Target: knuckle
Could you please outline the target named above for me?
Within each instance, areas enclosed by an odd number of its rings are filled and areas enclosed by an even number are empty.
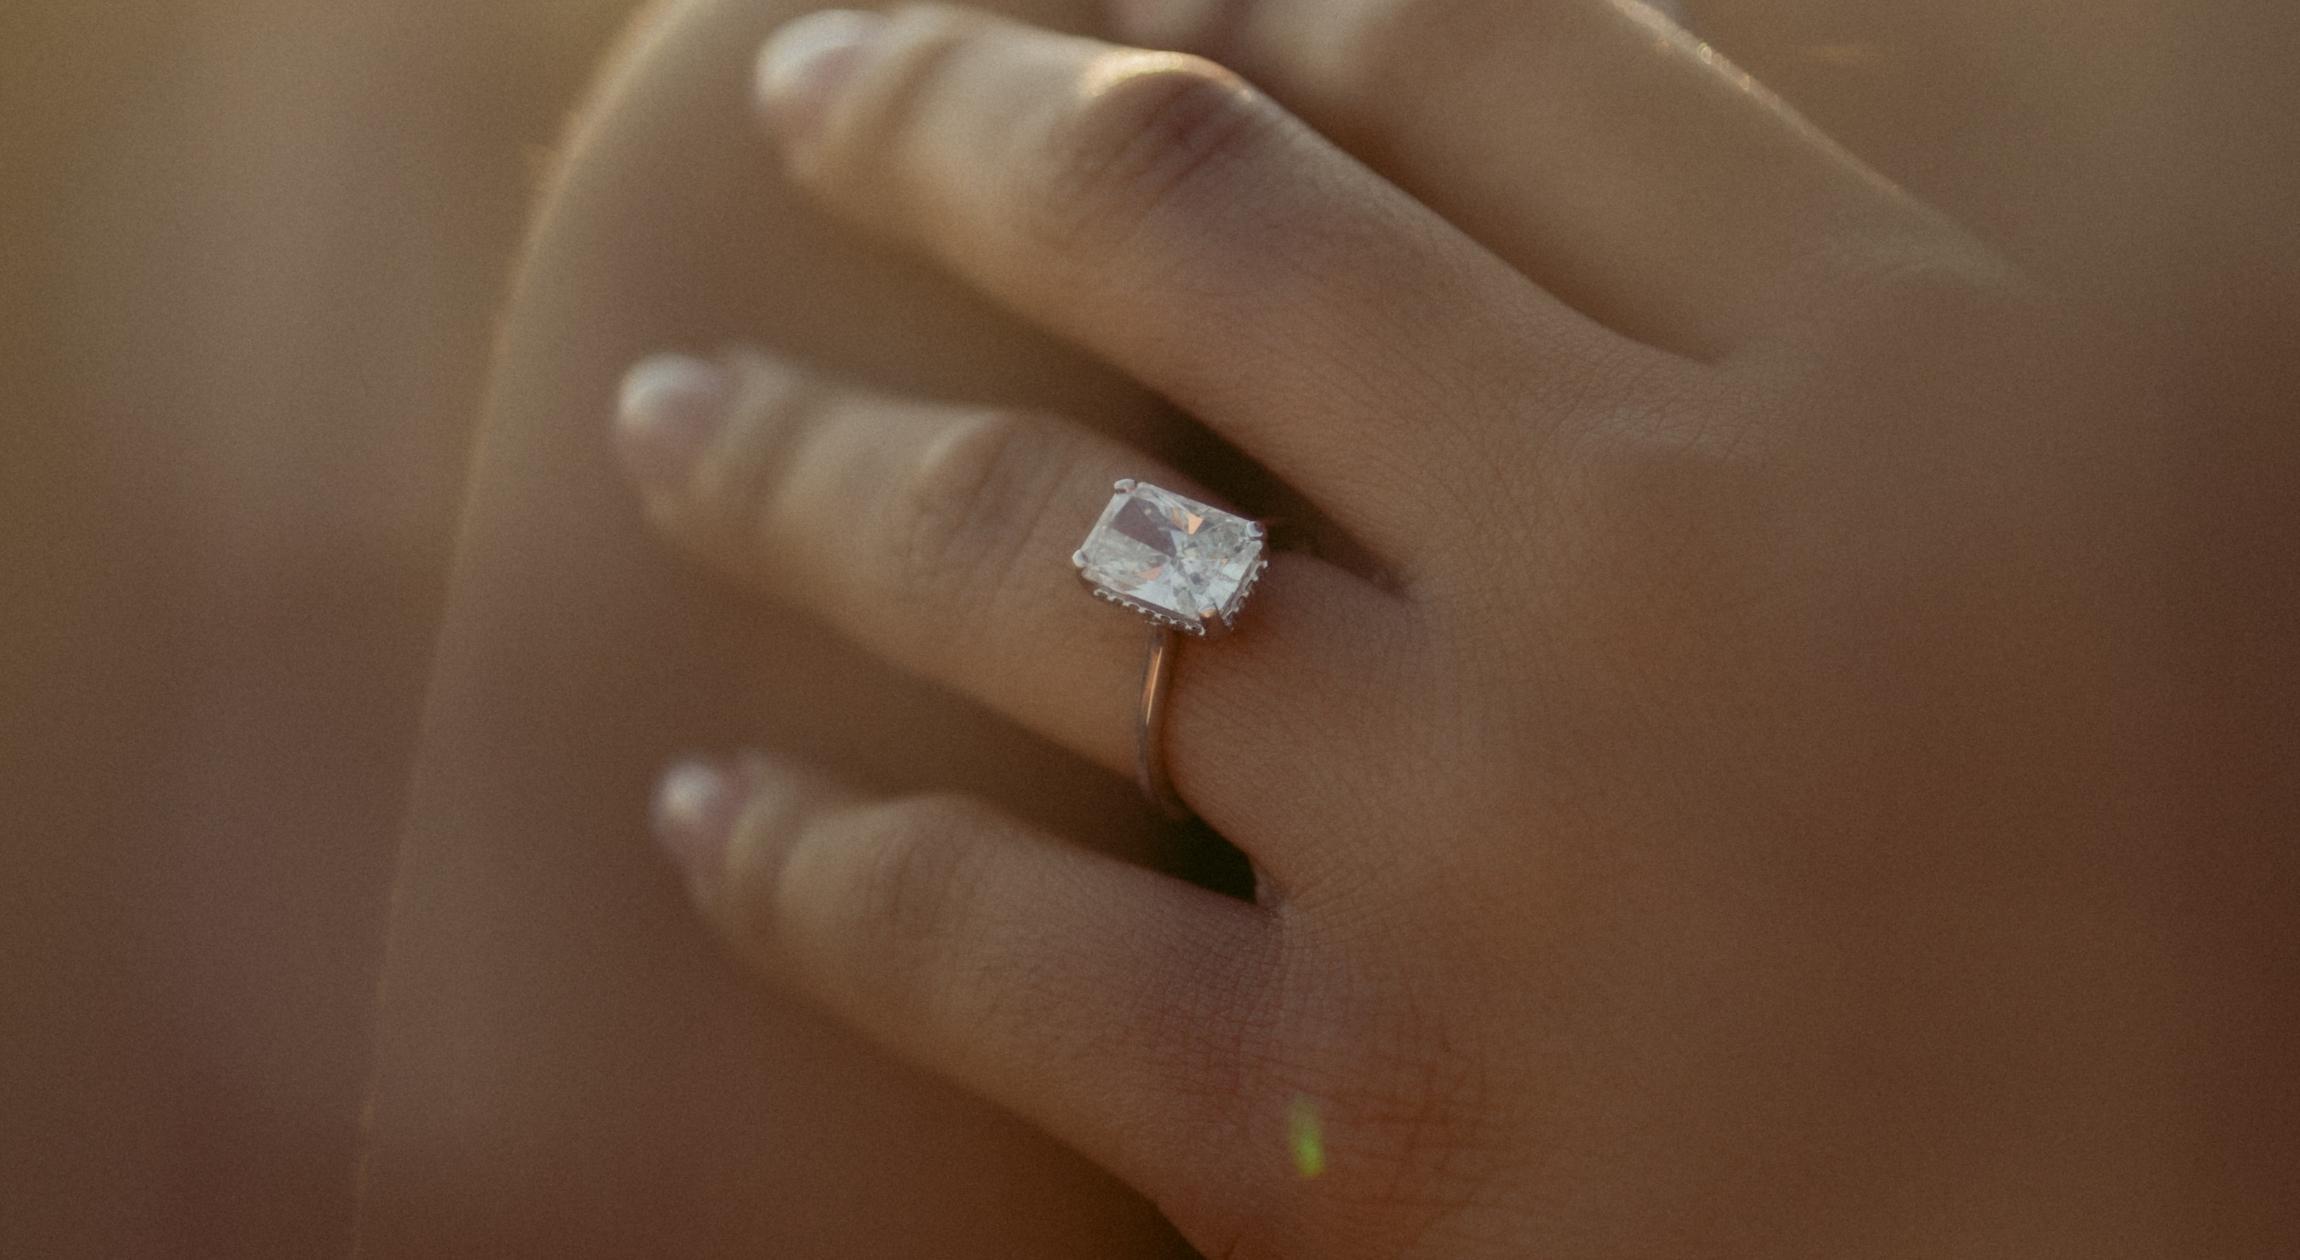
[[[846,905],[858,938],[873,940],[896,957],[888,974],[900,977],[918,971],[902,961],[946,955],[980,900],[991,852],[985,807],[962,798],[932,797],[884,805],[857,822],[870,836],[851,871],[852,883]]]
[[[897,551],[892,568],[906,595],[930,601],[937,608],[937,622],[945,627],[973,625],[979,619],[969,615],[999,599],[1018,563],[1034,515],[1060,471],[1059,444],[1045,440],[1045,427],[1014,411],[986,410],[957,420],[923,447],[914,466],[892,491],[890,545]]]
[[[1272,106],[1235,75],[1207,60],[1174,54],[1114,53],[1097,62],[1081,90],[1051,113],[1027,158],[1016,163],[1017,195],[1033,237],[1041,245],[1067,250],[1121,240],[1207,178],[1217,178],[1250,156],[1255,139],[1276,117]]]

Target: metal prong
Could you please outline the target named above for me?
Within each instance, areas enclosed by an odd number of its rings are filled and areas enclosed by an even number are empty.
[[[1074,566],[1082,570],[1088,565],[1088,559],[1086,553],[1081,549],[1074,553],[1072,558]]]
[[[1131,478],[1121,478],[1114,483],[1114,490],[1121,493],[1130,493],[1137,488],[1138,482]]]

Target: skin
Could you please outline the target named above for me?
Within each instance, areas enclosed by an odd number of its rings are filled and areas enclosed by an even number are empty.
[[[1282,559],[1237,638],[1189,656],[1168,732],[1181,791],[1258,869],[1250,905],[1091,851],[973,796],[867,792],[770,753],[675,771],[657,817],[704,910],[747,957],[904,1055],[1016,1111],[1140,1188],[1204,1252],[1232,1256],[2266,1252],[2280,1237],[2250,1167],[2203,1185],[2175,1171],[2234,1156],[2227,1118],[2264,1080],[2213,1043],[2222,1011],[2191,980],[2239,961],[2219,923],[2196,919],[2177,773],[2173,648],[2198,630],[2164,600],[2176,560],[2162,418],[2118,371],[2120,347],[1972,237],[1853,160],[1703,48],[1640,8],[1464,5],[1453,22],[1382,24],[1383,8],[1268,4],[1205,23],[1153,9],[1139,38],[1208,50],[1270,93],[1203,59],[1140,52],[934,8],[787,28],[762,63],[761,104],[791,178],[818,200],[1170,397],[1266,468],[1355,547]],[[742,350],[643,368],[625,390],[622,451],[660,530],[707,561],[1088,760],[1122,768],[1139,632],[1078,595],[1060,558],[1117,473],[1192,489],[1187,469],[1044,409],[938,403]],[[1287,1153],[1306,1106],[1329,1155],[1313,1179]],[[1505,130],[1460,127],[1481,112],[1537,121]]]
[[[896,1062],[791,997],[763,992],[711,946],[643,832],[654,771],[680,750],[756,740],[838,767],[858,781],[994,792],[1052,828],[1089,829],[1114,853],[1163,861],[1170,846],[1138,809],[1133,788],[841,644],[801,611],[751,608],[729,599],[649,538],[602,427],[626,364],[660,346],[755,338],[904,388],[1078,410],[1146,441],[1183,433],[1176,419],[1137,388],[916,267],[813,215],[775,176],[744,110],[753,52],[794,6],[687,3],[642,16],[566,138],[507,301],[409,799],[377,1036],[372,1135],[361,1175],[360,1250],[369,1256],[770,1254],[780,1257],[1173,1255],[1189,1250],[1135,1192],[1008,1114]]]
[[[686,955],[666,897],[651,892],[623,854],[643,768],[684,743],[761,740],[840,770],[844,788],[802,780],[800,799],[844,800],[856,787],[958,789],[1000,798],[1052,833],[1145,858],[1158,851],[1147,832],[1128,823],[1125,786],[982,724],[978,715],[899,686],[804,626],[839,611],[798,593],[785,576],[736,553],[714,552],[722,562],[765,584],[780,603],[752,613],[733,609],[697,583],[671,574],[617,513],[601,442],[578,423],[610,395],[618,366],[659,348],[750,341],[874,386],[870,401],[843,414],[878,424],[899,409],[914,422],[932,423],[920,396],[989,400],[1095,427],[1151,451],[1257,511],[1286,506],[1285,486],[1248,476],[1118,376],[986,310],[953,287],[830,228],[766,171],[768,148],[740,133],[733,113],[750,47],[774,25],[778,7],[690,5],[645,28],[576,133],[561,178],[551,187],[518,297],[506,318],[505,348],[464,546],[457,604],[443,647],[409,863],[412,892],[404,885],[394,961],[402,1023],[437,979],[458,977],[470,950],[483,945],[505,976],[552,976],[566,969],[564,940],[575,933],[599,942],[586,963],[609,979],[598,1010],[535,997],[526,986],[481,994],[493,1036],[517,1042],[503,1055],[522,1064],[517,1078],[470,1080],[468,1070],[427,1066],[387,1043],[385,1098],[399,1081],[451,1080],[458,1090],[487,1089],[506,1101],[488,1127],[495,1143],[516,1142],[519,1157],[455,1168],[451,1151],[418,1141],[399,1158],[422,1160],[426,1182],[468,1174],[497,1182],[491,1202],[523,1204],[529,1215],[513,1223],[499,1209],[485,1227],[615,1253],[619,1228],[659,1252],[688,1237],[696,1250],[743,1238],[771,1244],[777,1254],[1111,1254],[1173,1245],[1143,1215],[1130,1215],[1115,1184],[1079,1175],[1070,1155],[1001,1123],[995,1113],[953,1105],[928,1083],[865,1066],[832,1030],[811,1025],[782,998],[747,995],[703,961]],[[1127,698],[1140,653],[1139,631],[1107,620],[1080,621],[1075,609],[1049,604],[1020,609],[1047,622],[1017,634],[1042,652],[1061,645],[1105,643],[1117,654],[1099,675],[1059,701],[1036,700],[1041,728],[1068,721],[1083,752],[1106,765],[1123,756]],[[2185,1120],[2173,1129],[2219,1153],[2276,1131],[2244,1082],[2271,1079],[2266,1060],[2227,1055],[2189,1065],[2178,1089],[2161,1083],[2154,1093]],[[1277,1188],[1251,1206],[1278,1245],[1309,1247],[1291,1228],[1294,1212],[1320,1214],[1333,1230],[1371,1209],[1345,1201],[1346,1214],[1319,1200],[1287,1206],[1294,1179],[1286,1149],[1291,1098],[1254,1100],[1248,1155],[1277,1168]],[[1581,936],[1615,942],[1614,956],[1569,960],[1595,984],[1652,989],[1667,942],[1723,936],[1714,909],[1694,905],[1674,930],[1624,944],[1633,924]],[[2194,974],[2225,966],[2254,945],[2251,929],[2271,921],[2264,906],[2221,918],[2219,939],[2200,925],[2195,909],[2232,903],[2226,883],[2190,875],[2168,885],[2193,913],[2180,927]],[[2240,1190],[2273,1185],[2273,1144],[2254,1165],[2232,1164],[2214,1218],[2228,1254],[2276,1237],[2269,1196]],[[477,1219],[429,1197],[416,1201],[377,1246],[430,1254],[486,1236]],[[1876,927],[1859,923],[1859,911],[1892,892],[1893,872],[1863,871],[1871,898],[1838,904],[1807,954],[1837,965],[1838,940],[1857,939],[1856,959],[1879,952]],[[1380,1154],[1332,1097],[1320,1104],[1330,1167],[1311,1188],[1324,1193]],[[600,1115],[624,1106],[645,1117],[618,1128],[623,1150],[644,1153],[618,1168],[613,1186],[588,1180],[597,1169],[574,1155],[598,1136]],[[1623,1078],[1611,1093],[1550,1083],[1546,1093],[1580,1092],[1592,1113],[1611,1110],[1616,1128],[1668,1108],[1668,1100],[1623,1102],[1623,1092],[1644,1098],[1644,1080]],[[1851,123],[1866,153],[1923,157],[1938,140],[1885,133],[1841,101],[1830,121]],[[718,1164],[774,1161],[773,1186],[834,1188],[729,1194],[697,1179]],[[1785,20],[1775,70],[1808,102],[1829,103],[1830,76],[1794,58],[1796,23]],[[1346,908],[1326,917],[1336,932],[1374,940],[1380,915],[1345,883],[1328,881],[1317,895]],[[1921,395],[1891,408],[1852,391],[1878,383],[1840,351],[1846,413],[1929,417]],[[1708,1220],[1673,1226],[1701,1233],[1698,1250],[1716,1252],[1736,1242],[1720,1223],[1740,1210],[1740,1195],[1719,1189],[1706,1201]],[[1587,1228],[1590,1246],[1603,1248],[1605,1197],[1593,1192],[1551,1213],[1550,1229]],[[1700,1066],[1678,1040],[1645,1036],[1621,1062],[1649,1061],[1682,1077]],[[1308,90],[1239,46],[1215,50],[1291,104]],[[1399,583],[1399,568],[1369,546],[1361,565],[1345,546],[1320,546],[1345,576],[1376,575],[1385,591]],[[1030,1211],[986,1221],[966,1206],[983,1200],[984,1184],[952,1170],[997,1169],[1005,1201],[1030,1203]],[[1579,843],[1583,868],[1641,855],[1660,865],[1655,844],[1614,846],[1593,826]],[[605,1067],[626,1084],[616,1095],[587,1097],[588,1123],[562,1122],[553,1098],[584,1091]],[[1235,1149],[1212,1140],[1221,1128],[1190,1129],[1160,1115],[1144,1125],[1180,1134],[1198,1161]],[[1247,631],[1261,635],[1275,618],[1305,611],[1300,593],[1259,595]],[[1837,1184],[1768,1177],[1775,1200],[1801,1188],[1823,1209],[1856,1177],[1847,1171]],[[748,951],[806,990],[806,976],[790,977],[790,953],[774,939],[738,931]],[[2053,1214],[2008,1197],[1999,1213],[2058,1241]],[[1680,1131],[1694,1118],[1727,1136],[1738,1112],[1678,1106],[1666,1121]],[[1388,966],[1411,966],[1417,995],[1448,971],[1429,953],[1418,963],[1401,943]],[[630,906],[622,918],[599,919],[585,899],[553,889],[605,888]],[[1935,181],[1933,189],[1966,213],[1991,201],[1987,186]],[[1687,637],[1685,627],[1668,627],[1657,595],[1650,617],[1620,617],[1624,629],[1644,622],[1660,648]],[[1207,651],[1192,655],[1177,704],[1198,704],[1206,669],[1222,663]],[[1917,953],[1930,938],[1910,928],[1902,966],[1953,997]],[[932,1130],[937,1150],[966,1149],[963,1160],[888,1158],[918,1145],[920,1129]],[[1711,1019],[1754,1020],[1747,989],[1717,998]],[[483,942],[461,927],[456,905],[492,905]],[[879,1032],[911,1056],[939,1060],[881,1014]],[[1574,896],[1593,912],[1626,894],[1590,881]],[[1437,850],[1428,814],[1408,826],[1417,860]],[[859,1079],[883,1108],[828,1104]],[[1033,1092],[1048,1083],[1043,1047],[1014,1058],[1029,1069]],[[885,625],[876,641],[900,664],[921,668],[897,650],[903,629]],[[1634,995],[1656,1006],[1640,1019],[1687,1018],[1655,992]],[[1048,5],[1032,15],[1085,25],[1080,7]],[[573,725],[587,732],[581,741],[537,741],[532,733]],[[1373,147],[1330,117],[1318,126],[1366,153]],[[1242,732],[1176,737],[1178,757],[1205,737],[1235,745]],[[2220,856],[2247,850],[2243,834],[2216,844],[2185,837]],[[2228,993],[2230,1011],[2263,1009],[2253,989]],[[1837,1071],[1858,1083],[1875,1080],[1853,1055]],[[1476,870],[1480,883],[1502,889],[1505,863]],[[1603,137],[1552,135],[1551,141],[1607,149]],[[1763,20],[1738,11],[1718,18],[1762,33]],[[1398,1107],[1388,1127],[1419,1128],[1417,1112]],[[1658,474],[1640,506],[1667,497],[1668,477]],[[531,873],[544,863],[557,869],[550,889],[536,888]],[[1182,1219],[1169,1188],[1136,1178]],[[1938,1126],[1980,1142],[1982,1129],[1940,1119]],[[1607,319],[1634,320],[1638,302],[1629,294]],[[709,1099],[708,1106],[664,1112],[689,1094]],[[1897,1193],[1920,1201],[1925,1184],[1896,1181]],[[1747,34],[1737,46],[1763,57],[1768,43]],[[1632,947],[1653,951],[1630,968],[1617,955]],[[1747,1062],[1745,1074],[1781,1073],[1778,1063]],[[1803,657],[1781,666],[1776,648],[1775,670],[1795,674],[1810,666]],[[1418,1108],[1439,1090],[1399,1090]],[[1940,1182],[1952,1180],[1954,1153],[1942,1150]],[[1226,1243],[1218,1230],[1195,1235],[1212,1251]],[[868,230],[903,240],[903,226],[879,223]],[[1745,976],[1749,968],[1717,961],[1716,975]],[[2142,1250],[2147,1235],[2132,1231],[2116,1243]],[[1573,287],[1563,271],[1543,277],[1560,292]],[[1510,917],[1531,918],[1533,901],[1520,897]],[[2226,1049],[2244,1039],[2217,1031],[2208,1039]],[[1876,1014],[1856,1003],[1847,1020],[1856,1025]],[[1254,686],[1243,667],[1222,687]],[[703,511],[682,518],[708,532],[711,517]],[[583,1221],[582,1231],[554,1234],[555,1222]],[[1896,1016],[1920,1027],[1929,1007]],[[1595,304],[1605,296],[1584,288],[1574,301]],[[1071,669],[1093,666],[1082,649],[1071,656]],[[771,425],[752,430],[762,444],[775,441]],[[1076,539],[1067,536],[1049,555],[1064,557]],[[1081,532],[1092,509],[1061,528]],[[1198,798],[1197,775],[1184,772],[1185,788]],[[1820,1037],[1827,1021],[1796,1024]],[[574,675],[590,681],[575,689],[557,679]],[[1906,121],[1904,101],[1883,114]],[[1760,1215],[1769,1202],[1761,1193],[1749,1201]],[[568,591],[582,591],[579,610],[569,608]],[[476,850],[455,837],[486,836]],[[1901,1099],[1902,1111],[1923,1111],[1919,1102]],[[1312,894],[1287,889],[1292,906]],[[1367,720],[1355,707],[1339,721]],[[1249,647],[1244,635],[1219,650]],[[772,397],[772,383],[746,398]],[[2212,1089],[2194,1082],[2224,1074]],[[751,762],[763,779],[772,763]],[[1248,1109],[1225,1105],[1225,1120]],[[676,1143],[648,1136],[676,1131]],[[1378,1246],[1376,1233],[1354,1241]]]
[[[4,935],[12,1020],[7,1237],[22,1254],[242,1253],[328,1251],[345,1218],[385,897],[467,454],[468,400],[535,159],[627,5],[554,2],[267,14],[263,41],[231,40],[232,6],[18,7],[0,78],[11,112],[0,306],[18,354],[1,508],[23,598],[0,623],[16,774],[6,793],[23,873]],[[840,249],[811,270],[748,262],[819,241],[814,211],[786,196],[728,199],[717,214],[664,222],[666,194],[697,171],[768,166],[742,124],[741,89],[678,91],[707,66],[742,61],[774,4],[687,3],[645,17],[718,34],[637,42],[613,80],[680,106],[635,112],[631,150],[569,149],[571,163],[678,155],[674,177],[580,204],[625,245],[670,233],[757,288],[694,281],[654,302],[601,302],[586,283],[549,289],[581,310],[518,302],[501,316],[533,371],[496,397],[466,534],[397,920],[362,1254],[500,1253],[508,1240],[560,1254],[952,1254],[1111,1254],[1108,1238],[1051,1239],[1029,1224],[1117,1183],[986,1171],[1075,1159],[928,1079],[892,1071],[782,998],[738,988],[636,853],[644,770],[680,744],[787,738],[823,762],[887,787],[964,785],[1033,807],[1102,772],[1041,754],[1003,764],[891,672],[769,613],[732,614],[701,585],[663,581],[664,555],[623,547],[624,504],[593,470],[618,363],[585,364],[601,324],[625,328],[624,352],[764,338],[896,387],[980,399],[1108,378],[1083,359],[1001,358],[1029,334],[986,318],[886,252]],[[2212,626],[2183,651],[2194,746],[2184,847],[2244,873],[2186,885],[2248,965],[2196,976],[2233,1009],[2273,1012],[2276,906],[2292,900],[2275,854],[2242,838],[2292,808],[2290,761],[2272,735],[2293,698],[2263,650],[2289,640],[2291,368],[2292,14],[2276,6],[1738,0],[1693,6],[1694,26],[1858,153],[2042,276],[2125,291],[2197,365],[2174,374],[2192,502],[2176,600]],[[748,662],[680,648],[677,671],[708,682],[659,697],[647,626],[717,617]],[[2283,1023],[2264,1014],[2212,1037],[2281,1064]],[[554,276],[630,272],[608,247],[547,258]],[[1119,814],[1087,813],[1065,835],[1124,845],[1139,839]],[[596,529],[531,530],[559,486]],[[827,332],[747,310],[862,310]],[[883,720],[868,740],[813,733],[856,708]],[[1035,16],[1091,26],[1092,5],[1032,5]],[[971,332],[964,358],[931,345],[943,324]],[[1168,457],[1227,485],[1204,447]],[[567,591],[586,591],[584,633],[570,643]],[[1068,408],[1086,422],[1134,420],[1106,403]],[[591,783],[577,812],[536,802]],[[251,563],[284,547],[326,563]],[[600,692],[596,705],[542,699],[552,690]],[[575,715],[583,739],[537,738]]]

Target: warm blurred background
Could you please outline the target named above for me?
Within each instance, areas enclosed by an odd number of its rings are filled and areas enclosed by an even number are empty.
[[[347,3],[240,0],[0,0],[0,1257],[341,1256],[351,1249],[362,1111],[394,853],[496,305],[545,152],[633,0]],[[1716,0],[1686,6],[1711,38],[1864,154],[2052,279],[2090,293],[2154,330],[2167,387],[2197,400],[2199,439],[2229,519],[2270,508],[2292,463],[2300,174],[2291,101],[2292,6],[2034,0]],[[2258,552],[2200,559],[2195,598],[2229,598],[2215,574],[2290,572],[2266,534]]]
[[[630,0],[314,3],[309,0],[0,1],[0,1257],[337,1256],[349,1251],[355,1151],[390,864],[495,304],[541,159]]]

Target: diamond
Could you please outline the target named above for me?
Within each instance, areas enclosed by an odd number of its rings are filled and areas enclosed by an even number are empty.
[[[1265,565],[1265,530],[1261,524],[1152,485],[1127,480],[1118,482],[1111,500],[1074,558],[1082,576],[1097,595],[1194,634],[1229,629]]]

